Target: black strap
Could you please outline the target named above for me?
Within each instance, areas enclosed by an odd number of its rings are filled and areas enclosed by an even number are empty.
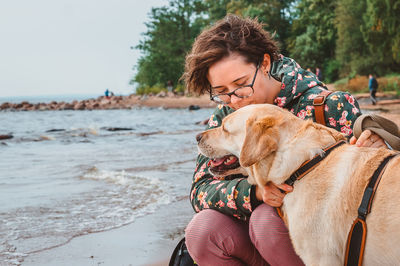
[[[362,265],[365,246],[367,231],[366,220],[366,216],[371,212],[372,202],[377,188],[385,170],[388,162],[394,157],[399,154],[393,154],[386,157],[375,171],[372,176],[364,192],[362,200],[358,210],[358,216],[354,221],[348,236],[346,248],[345,260],[344,265],[349,266]]]
[[[347,266],[355,266],[362,265],[364,249],[365,246],[367,230],[366,223],[364,220],[358,218],[354,221],[349,233],[346,248],[345,260],[344,265]]]
[[[384,171],[383,171],[387,164],[393,157],[397,155],[398,154],[393,154],[386,157],[375,171],[369,183],[364,192],[364,194],[360,205],[358,210],[358,214],[360,219],[365,220],[367,215],[371,212],[372,203],[377,187],[379,184],[381,178]]]
[[[307,161],[300,166],[300,168],[293,173],[285,182],[287,184],[291,186],[293,186],[294,182],[299,179],[300,179],[307,173],[313,169],[319,163],[325,158],[336,148],[344,144],[346,142],[344,141],[340,141],[324,149],[324,151],[322,155],[317,155],[313,158],[311,160]]]

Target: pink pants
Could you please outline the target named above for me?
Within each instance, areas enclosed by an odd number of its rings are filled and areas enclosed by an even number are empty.
[[[244,222],[232,217],[223,214],[215,210],[207,209],[197,213],[186,228],[186,244],[192,257],[200,266],[205,265],[278,265],[286,266],[297,265],[304,265],[294,250],[286,227],[281,219],[277,214],[274,208],[262,203],[253,212],[250,218],[249,222]]]

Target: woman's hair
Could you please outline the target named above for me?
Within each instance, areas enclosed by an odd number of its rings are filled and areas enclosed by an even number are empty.
[[[244,57],[247,62],[257,65],[263,58],[264,54],[269,54],[272,61],[277,60],[279,48],[269,32],[265,31],[262,24],[255,19],[243,18],[230,14],[218,21],[212,26],[203,30],[201,34],[195,39],[191,52],[186,57],[185,72],[182,77],[186,84],[188,90],[196,94],[202,94],[210,90],[210,84],[207,78],[208,71],[210,66],[223,58],[228,56],[234,52]]]

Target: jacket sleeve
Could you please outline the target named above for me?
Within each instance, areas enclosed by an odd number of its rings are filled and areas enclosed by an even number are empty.
[[[250,185],[245,177],[241,175],[236,175],[228,176],[223,179],[217,178],[211,175],[209,171],[209,165],[210,159],[203,155],[199,154],[197,159],[190,196],[191,204],[196,212],[210,208],[221,212],[227,215],[235,217],[242,220],[247,220],[253,209],[261,203],[255,198],[255,185]],[[207,129],[218,127],[220,127],[223,117],[234,111],[227,107],[220,105],[211,116],[208,123]]]

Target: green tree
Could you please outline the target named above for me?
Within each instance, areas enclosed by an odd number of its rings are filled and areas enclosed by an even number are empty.
[[[372,55],[368,54],[368,49],[365,44],[363,36],[361,32],[361,28],[364,22],[363,19],[363,15],[365,11],[365,1],[353,0],[339,0],[335,13],[335,20],[337,28],[338,37],[337,41],[336,52],[337,59],[341,62],[341,76],[353,75],[364,72],[372,62]]]
[[[292,0],[271,0],[267,1],[263,0],[231,0],[227,5],[227,12],[247,17],[257,18],[265,24],[264,28],[275,35],[276,40],[280,43],[281,52],[286,55],[288,55],[288,40],[290,33],[291,21],[292,17],[291,13],[292,9],[292,4],[296,1]]]
[[[370,73],[374,73],[381,75],[400,70],[400,19],[399,15],[400,9],[400,3],[395,0],[368,0],[364,1],[352,0],[340,0],[336,14],[336,18],[338,31],[337,52],[337,58],[342,64],[342,75],[347,75],[354,76],[355,74],[366,75]]]
[[[230,0],[205,0],[205,4],[207,8],[207,24],[211,24],[220,19],[221,19],[227,15],[228,11],[228,4],[232,1]]]
[[[379,74],[383,74],[390,71],[400,71],[400,65],[400,2],[397,0],[389,0],[385,1],[379,0],[366,0],[366,10],[363,16],[364,23],[361,29],[362,34],[372,60],[373,65],[370,65],[369,71],[373,71]]]
[[[335,15],[334,11],[336,7],[334,1],[326,0],[301,0],[296,2],[293,16],[292,29],[289,44],[289,50],[292,56],[304,67],[309,67],[314,69],[317,67],[330,71],[325,71],[325,76],[329,81],[337,78],[337,75],[332,68],[332,62],[335,58],[335,52],[337,35],[337,31],[335,25]]]
[[[137,66],[137,73],[132,81],[138,83],[140,87],[148,87],[156,85],[164,86],[170,80],[176,85],[183,72],[185,55],[190,48],[194,39],[199,33],[205,24],[203,17],[205,8],[200,0],[170,0],[168,7],[152,8],[150,15],[150,21],[146,23],[147,31],[143,34],[144,38],[135,48],[140,50],[143,54],[139,59]]]

